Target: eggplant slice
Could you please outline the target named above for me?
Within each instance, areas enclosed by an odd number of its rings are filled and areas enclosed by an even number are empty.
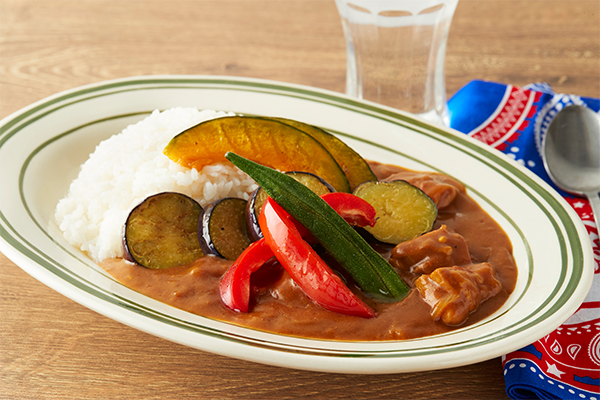
[[[125,258],[147,268],[154,269],[160,269],[189,264],[204,255],[199,243],[197,233],[198,221],[202,211],[200,204],[190,197],[180,193],[164,192],[149,197],[133,209],[126,220],[123,237]]]
[[[207,206],[202,215],[198,223],[198,236],[201,247],[206,254],[212,254],[230,260],[236,260],[241,253],[249,246],[251,242],[247,234],[245,210],[246,210],[247,201],[239,198],[224,198]]]

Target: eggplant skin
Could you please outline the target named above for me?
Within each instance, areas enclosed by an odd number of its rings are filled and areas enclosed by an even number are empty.
[[[381,242],[395,244],[415,238],[431,230],[438,214],[437,206],[433,200],[422,190],[404,180],[397,180],[392,182],[378,181],[371,181],[362,183],[354,190],[354,194],[369,202],[377,210],[377,223],[372,227],[363,228]]]
[[[200,204],[190,197],[180,193],[170,192],[163,192],[148,197],[144,200],[131,211],[125,223],[123,236],[124,258],[149,269],[162,269],[189,264],[204,255],[197,237],[197,229],[198,221],[202,211]]]
[[[245,214],[246,220],[247,233],[250,238],[255,241],[262,239],[263,235],[259,225],[258,219],[260,211],[257,207],[259,207],[258,204],[261,200],[258,198],[264,196],[262,195],[267,193],[259,187],[251,194],[249,199],[247,202]],[[262,201],[264,203],[264,198]]]
[[[242,199],[229,197],[218,200],[205,207],[198,222],[198,238],[201,247],[206,254],[210,254],[230,260],[236,260],[241,253],[250,245],[251,241],[247,234],[246,213],[247,201]]]

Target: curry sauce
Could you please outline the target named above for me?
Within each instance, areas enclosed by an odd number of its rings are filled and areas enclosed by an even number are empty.
[[[392,303],[377,302],[364,296],[357,288],[350,285],[352,290],[377,312],[377,317],[367,319],[339,314],[324,309],[312,302],[284,271],[274,269],[270,280],[254,287],[251,296],[250,313],[233,312],[222,304],[218,291],[220,279],[233,262],[211,256],[205,256],[187,265],[159,270],[148,269],[121,259],[109,259],[100,263],[101,267],[122,284],[145,295],[188,312],[260,330],[299,337],[355,341],[392,340],[410,339],[443,333],[480,321],[493,313],[502,306],[514,289],[517,277],[517,269],[513,258],[510,240],[501,228],[466,192],[460,183],[444,175],[416,172],[398,167],[371,162],[370,166],[380,180],[392,180],[403,179],[420,187],[435,200],[439,208],[434,230],[444,226],[448,231],[457,233],[465,238],[472,264],[490,263],[501,286],[499,293],[481,303],[460,326],[450,326],[439,320],[432,319],[432,309],[415,287],[415,282],[421,275],[418,271],[407,269],[397,269],[401,276],[411,288],[409,295],[400,302]],[[393,246],[373,242],[374,247],[388,259],[393,255]]]

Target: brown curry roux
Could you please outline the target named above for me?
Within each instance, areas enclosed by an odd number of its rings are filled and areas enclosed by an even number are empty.
[[[376,318],[366,319],[339,314],[325,310],[308,299],[284,271],[274,283],[265,287],[253,289],[250,313],[241,314],[230,310],[221,303],[218,291],[220,278],[233,262],[206,255],[189,265],[160,270],[147,269],[120,259],[110,259],[102,262],[100,266],[121,283],[130,288],[157,300],[192,313],[260,330],[302,337],[343,340],[396,340],[422,337],[446,332],[457,328],[432,319],[430,306],[425,303],[418,290],[414,289],[414,282],[419,276],[408,271],[399,272],[412,289],[405,299],[397,303],[378,303],[359,294],[377,313]],[[434,230],[445,224],[449,231],[457,232],[466,239],[472,263],[491,263],[502,286],[500,293],[482,303],[462,326],[474,323],[490,315],[503,305],[514,288],[517,276],[517,270],[512,254],[512,246],[507,236],[496,222],[470,198],[463,187],[448,198],[448,192],[428,192],[440,207]],[[421,185],[437,187],[428,174],[409,171],[398,167],[374,163],[369,163],[380,180],[405,179],[418,186],[415,181],[421,180]],[[392,246],[381,245],[376,248],[387,257],[391,255]],[[460,188],[463,186],[444,175],[438,175],[442,182],[448,181]]]

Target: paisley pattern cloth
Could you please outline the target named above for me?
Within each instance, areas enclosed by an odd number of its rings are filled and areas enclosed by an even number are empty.
[[[472,81],[462,88],[449,100],[450,126],[503,152],[531,170],[555,188],[577,212],[586,227],[592,242],[595,261],[595,272],[591,290],[578,311],[556,330],[538,341],[519,350],[503,356],[503,368],[507,394],[514,399],[577,399],[600,400],[600,246],[599,231],[595,224],[591,208],[587,199],[570,195],[558,189],[551,181],[545,170],[541,156],[542,141],[550,123],[558,111],[569,104],[582,104],[599,113],[600,99],[555,93],[548,84],[534,84],[522,87],[482,81]]]

